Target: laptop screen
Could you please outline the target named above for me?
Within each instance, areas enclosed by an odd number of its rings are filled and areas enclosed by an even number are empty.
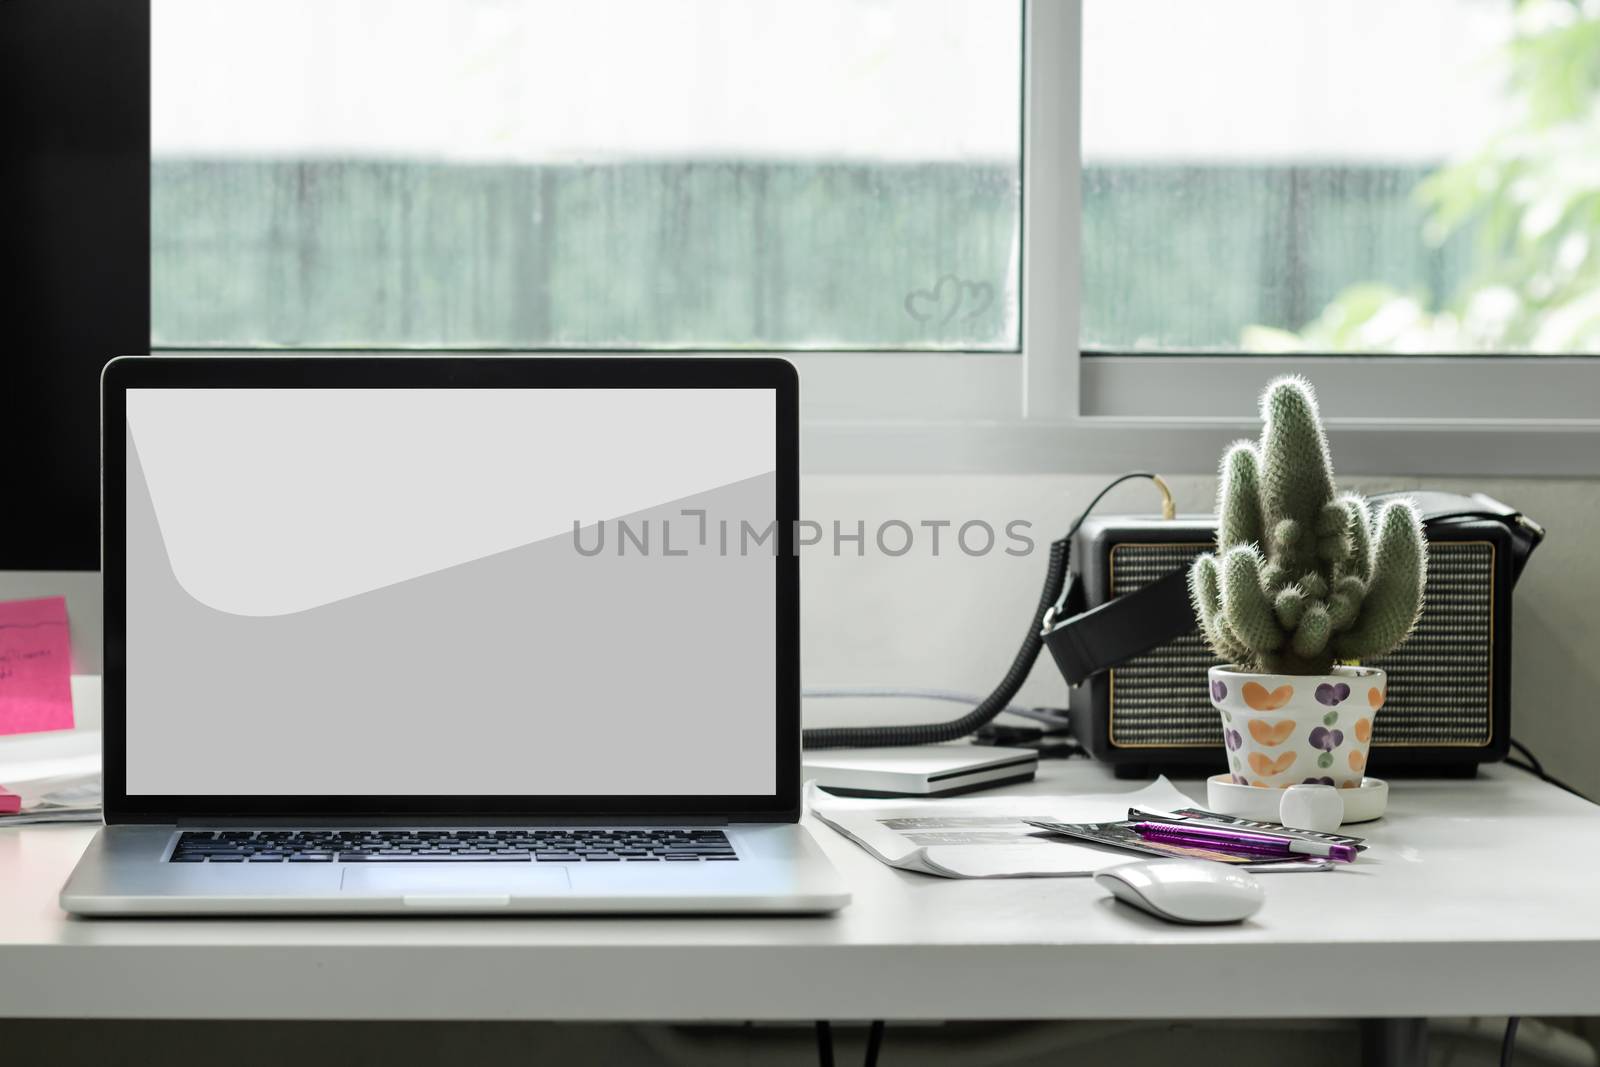
[[[125,623],[126,791],[129,796],[771,796],[776,790],[777,564],[776,393],[762,388],[129,388],[126,394]]]

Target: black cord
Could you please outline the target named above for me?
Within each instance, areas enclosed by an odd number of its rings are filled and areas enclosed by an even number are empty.
[[[1529,748],[1514,738],[1509,738],[1508,743],[1510,747],[1520,752],[1527,761],[1533,768],[1536,774],[1543,777],[1545,773],[1542,763]]]
[[[1011,701],[1027,677],[1042,647],[1039,631],[1044,614],[1053,604],[1065,578],[1068,542],[1063,540],[1052,543],[1044,590],[1021,647],[1002,681],[982,702],[965,715],[942,723],[895,726],[813,728],[802,731],[803,748],[810,749],[849,747],[881,747],[932,744],[960,739],[992,721]]]
[[[1051,543],[1044,588],[1022,644],[1002,680],[990,694],[967,714],[946,722],[914,725],[819,728],[805,729],[802,735],[803,748],[810,749],[849,747],[890,747],[941,743],[966,737],[995,718],[1011,701],[1026,680],[1043,646],[1041,630],[1046,613],[1058,604],[1065,582],[1072,538],[1099,502],[1113,489],[1129,480],[1146,479],[1162,484],[1158,476],[1150,472],[1132,472],[1118,477],[1102,488],[1074,521],[1064,537]]]
[[[820,1020],[815,1022],[815,1028],[819,1067],[834,1067],[834,1051],[831,1028],[831,1024],[825,1020]]]
[[[1544,771],[1542,764],[1528,748],[1513,739],[1509,742],[1511,746],[1521,752],[1527,757],[1526,761],[1509,756],[1503,761],[1508,765],[1521,769],[1559,788],[1592,804],[1596,803],[1590,796],[1551,774]]]
[[[878,1060],[884,1033],[885,1024],[883,1020],[874,1020],[871,1024],[864,1061],[864,1067],[876,1067]]]
[[[1511,1067],[1515,1048],[1515,1040],[1521,1017],[1512,1016],[1508,1019],[1501,1047],[1500,1062],[1500,1067]]]

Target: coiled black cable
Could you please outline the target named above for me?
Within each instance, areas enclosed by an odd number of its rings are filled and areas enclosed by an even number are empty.
[[[992,720],[1010,703],[1027,677],[1043,646],[1040,631],[1045,612],[1055,603],[1064,581],[1070,541],[1064,538],[1052,543],[1044,589],[1026,636],[1004,678],[988,696],[968,713],[947,722],[910,725],[822,728],[805,729],[802,735],[803,747],[810,749],[849,747],[882,747],[932,744],[955,740],[969,735]]]
[[[1026,680],[1044,644],[1041,633],[1046,613],[1058,603],[1066,578],[1072,540],[1080,526],[1103,497],[1123,482],[1141,478],[1155,481],[1162,491],[1168,513],[1171,507],[1171,496],[1160,476],[1147,472],[1132,472],[1116,478],[1099,491],[1061,539],[1051,543],[1049,561],[1041,597],[1022,644],[1002,680],[986,698],[966,714],[947,722],[909,725],[814,728],[802,731],[802,744],[805,749],[852,747],[889,747],[933,744],[956,740],[969,735],[990,722],[1009,705]]]

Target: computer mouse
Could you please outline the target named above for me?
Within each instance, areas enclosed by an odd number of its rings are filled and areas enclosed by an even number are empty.
[[[1099,871],[1093,876],[1096,882],[1110,891],[1117,899],[1167,921],[1194,924],[1210,924],[1239,922],[1254,914],[1264,903],[1264,889],[1255,877],[1230,865],[1213,861],[1181,859],[1159,859],[1128,863]]]

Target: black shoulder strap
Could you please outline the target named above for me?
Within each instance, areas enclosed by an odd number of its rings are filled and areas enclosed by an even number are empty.
[[[1052,611],[1041,635],[1063,675],[1071,685],[1194,630],[1197,625],[1189,599],[1186,569],[1178,569],[1134,592],[1113,599],[1085,612],[1082,607],[1082,592],[1075,575],[1069,576],[1068,587],[1061,604],[1067,616],[1058,620]]]

